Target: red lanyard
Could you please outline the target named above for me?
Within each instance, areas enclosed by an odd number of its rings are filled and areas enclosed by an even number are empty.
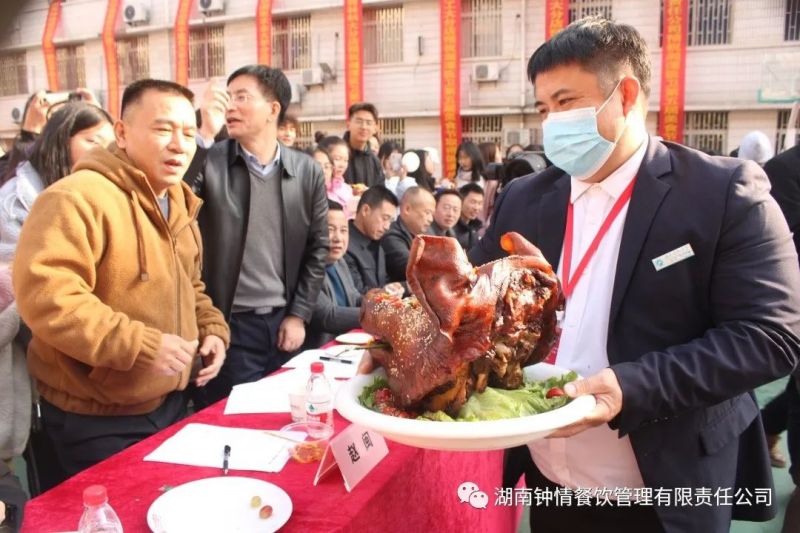
[[[564,245],[564,256],[562,277],[564,282],[562,288],[565,298],[569,298],[577,285],[586,268],[612,224],[631,198],[636,178],[634,178],[616,201],[578,265],[573,276],[570,275],[573,244],[573,205],[571,201],[568,206],[565,238]]]

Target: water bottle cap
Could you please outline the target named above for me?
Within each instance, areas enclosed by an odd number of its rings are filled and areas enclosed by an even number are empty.
[[[86,506],[96,506],[107,502],[107,493],[106,488],[102,485],[93,485],[86,488],[83,493],[83,501]]]
[[[310,368],[311,372],[314,373],[323,373],[324,371],[324,365],[322,362],[316,361],[318,362],[312,362]]]

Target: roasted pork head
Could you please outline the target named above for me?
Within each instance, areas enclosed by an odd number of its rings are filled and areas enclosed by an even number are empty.
[[[564,305],[559,283],[552,268],[537,248],[517,233],[506,233],[501,240],[501,247],[512,255],[474,269],[458,242],[451,238],[424,235],[416,237],[412,244],[407,269],[408,284],[413,296],[403,299],[375,289],[367,293],[361,306],[361,324],[366,331],[382,340],[389,348],[372,350],[372,357],[386,369],[389,384],[400,407],[415,410],[443,410],[454,416],[473,391],[482,392],[488,385],[510,389],[521,387],[523,380],[522,367],[544,360],[556,339],[556,309]]]

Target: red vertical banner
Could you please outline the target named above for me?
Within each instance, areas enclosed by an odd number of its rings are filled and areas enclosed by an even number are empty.
[[[272,0],[258,0],[257,6],[256,17],[257,49],[257,60],[260,65],[272,65]]]
[[[56,58],[56,51],[53,41],[58,26],[61,10],[61,0],[52,0],[49,6],[42,39],[42,47],[44,56],[48,86],[51,91],[59,91],[58,69]]]
[[[460,86],[461,8],[461,0],[440,0],[441,76],[440,84],[441,88],[440,99],[442,150],[442,176],[448,176],[454,174],[457,167],[456,150],[461,141]]]
[[[546,0],[545,9],[545,40],[548,40],[568,25],[569,0]]]
[[[344,29],[345,51],[345,86],[346,108],[357,102],[363,101],[363,64],[362,41],[362,0],[344,0]]]
[[[682,143],[684,127],[684,102],[687,36],[688,20],[688,0],[664,0],[662,47],[662,59],[659,118],[659,135],[666,140]]]
[[[188,85],[189,69],[189,20],[193,4],[193,0],[179,0],[176,16],[174,29],[175,51],[175,81],[180,84],[186,86]]]
[[[108,0],[107,8],[102,33],[102,40],[106,70],[107,78],[107,88],[106,109],[113,118],[118,118],[119,114],[119,91],[120,85],[116,41],[116,28],[120,4],[120,0]]]

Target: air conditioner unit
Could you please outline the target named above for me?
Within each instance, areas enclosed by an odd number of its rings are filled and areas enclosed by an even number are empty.
[[[199,0],[198,5],[200,10],[204,15],[219,14],[223,13],[225,8],[225,4],[224,0]]]
[[[291,81],[291,96],[290,103],[295,104],[300,104],[301,102],[302,96],[305,91],[303,85]]]
[[[499,66],[495,63],[481,63],[473,65],[473,80],[479,82],[491,82],[499,80]]]
[[[19,107],[14,107],[11,111],[11,117],[13,122],[15,123],[19,123],[22,121],[23,115],[23,110]]]
[[[323,85],[323,72],[319,69],[306,69],[302,71],[302,83],[304,86]]]
[[[504,141],[503,146],[507,147],[516,144],[522,145],[523,147],[529,145],[531,142],[531,129],[521,128],[523,129],[510,129],[504,130],[503,135]]]
[[[123,18],[128,25],[133,25],[146,24],[149,19],[149,11],[147,7],[143,2],[135,1],[125,1],[123,9]]]

